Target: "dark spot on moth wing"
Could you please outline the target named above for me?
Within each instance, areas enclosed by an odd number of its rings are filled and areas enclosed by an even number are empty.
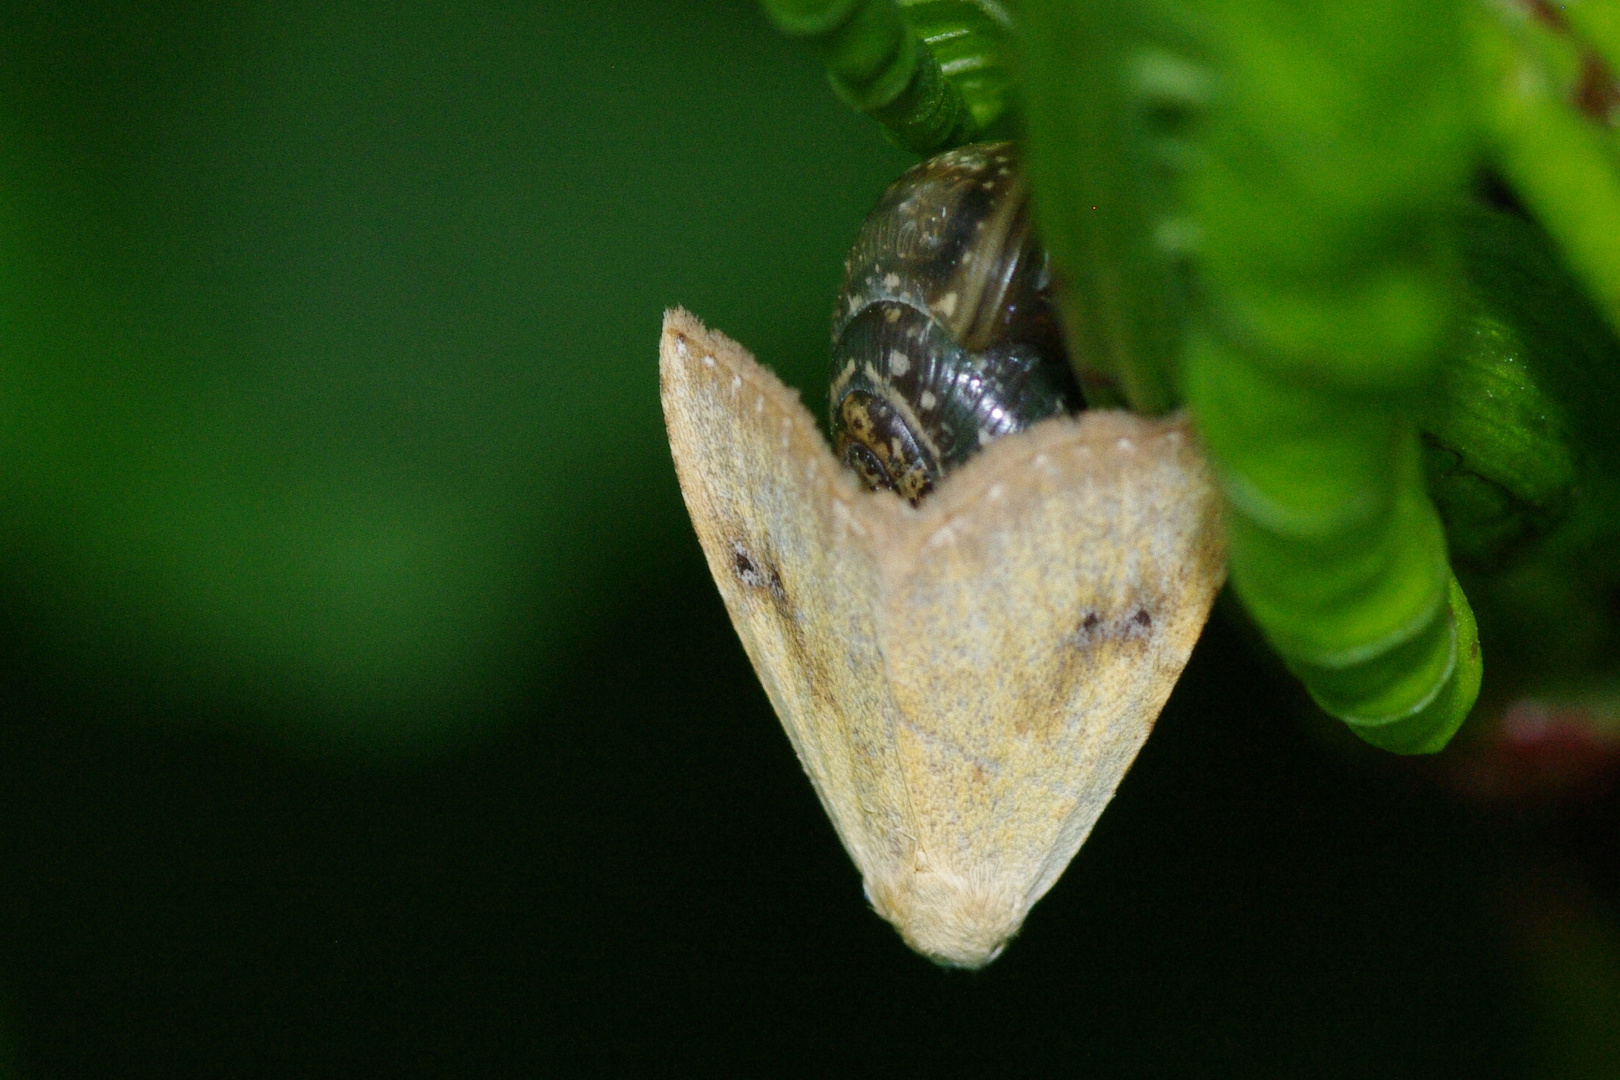
[[[1133,640],[1144,641],[1152,636],[1153,619],[1145,606],[1137,604],[1130,617],[1122,619],[1112,635],[1121,640]]]
[[[1150,636],[1153,620],[1146,607],[1138,605],[1130,615],[1111,622],[1094,610],[1088,610],[1077,621],[1076,629],[1067,636],[1068,643],[1079,649],[1086,649],[1099,640],[1143,640]]]
[[[840,707],[837,692],[838,683],[826,662],[825,649],[815,649],[800,614],[790,599],[782,578],[775,564],[755,547],[734,538],[731,542],[731,569],[737,580],[750,591],[769,600],[782,634],[781,643],[792,653],[788,667],[802,677],[803,685],[819,704],[820,711],[827,715],[836,715]]]
[[[1077,649],[1084,649],[1089,647],[1099,635],[1098,631],[1102,620],[1096,611],[1087,611],[1079,620],[1075,630],[1066,636],[1065,641]]]
[[[787,604],[787,594],[777,568],[768,561],[750,550],[742,541],[734,540],[732,544],[732,568],[739,580],[748,588],[767,590],[778,605],[785,608]]]
[[[733,568],[739,577],[746,585],[757,586],[764,583],[757,566],[750,554],[739,544],[734,544]]]
[[[1145,606],[1137,604],[1129,617],[1121,620],[1114,634],[1121,640],[1145,640],[1152,635],[1153,618]]]
[[[1064,642],[1074,648],[1084,650],[1092,644],[1098,635],[1097,631],[1101,621],[1099,616],[1094,612],[1087,612],[1078,622],[1075,629],[1064,637]]]

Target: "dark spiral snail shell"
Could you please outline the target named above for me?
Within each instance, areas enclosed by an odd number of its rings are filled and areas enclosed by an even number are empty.
[[[846,262],[845,279],[834,316],[831,379],[831,429],[836,453],[873,490],[892,489],[916,505],[948,471],[990,441],[1020,430],[1049,415],[1083,407],[1052,306],[1046,254],[1033,235],[1027,191],[1011,143],[965,146],[914,166],[887,189],[864,223]]]

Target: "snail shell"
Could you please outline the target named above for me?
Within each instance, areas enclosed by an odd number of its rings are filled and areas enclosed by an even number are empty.
[[[946,473],[984,445],[1053,414],[1083,407],[1051,303],[1047,256],[1033,235],[1026,188],[1010,142],[962,147],[918,164],[889,187],[863,225],[846,263],[845,278],[834,317],[830,418],[835,452],[873,490],[892,489],[916,505]]]

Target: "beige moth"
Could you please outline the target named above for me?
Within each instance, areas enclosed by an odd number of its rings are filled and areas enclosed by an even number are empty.
[[[826,812],[860,873],[871,905],[915,950],[944,965],[977,969],[995,958],[1075,855],[1138,753],[1191,653],[1225,573],[1224,543],[1215,488],[1186,420],[1097,411],[1048,419],[991,444],[947,477],[917,508],[893,493],[866,491],[837,459],[799,398],[737,344],[678,308],[665,314],[660,347],[661,395],[677,476],[701,546],[739,637]]]

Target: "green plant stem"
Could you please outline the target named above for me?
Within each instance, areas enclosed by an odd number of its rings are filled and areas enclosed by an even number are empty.
[[[853,107],[876,118],[899,146],[923,155],[973,139],[979,126],[957,86],[945,77],[936,58],[906,21],[894,0],[762,0],[766,13],[784,33],[810,39],[826,66],[834,91]]]

